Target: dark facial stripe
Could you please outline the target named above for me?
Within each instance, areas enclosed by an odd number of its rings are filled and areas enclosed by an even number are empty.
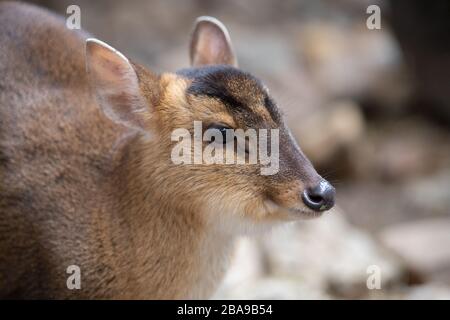
[[[194,79],[192,85],[188,88],[187,93],[195,95],[200,95],[207,96],[211,98],[216,98],[229,107],[233,108],[240,109],[246,108],[246,105],[240,101],[229,90],[225,83],[223,83],[227,80],[222,78],[222,75],[218,74],[209,75],[204,78],[198,78]]]
[[[264,98],[264,103],[265,107],[268,111],[270,115],[274,121],[275,122],[279,124],[282,120],[281,119],[281,114],[278,108],[271,98],[266,94]]]
[[[232,83],[244,80],[250,76],[232,67],[228,66],[214,65],[216,66],[208,66],[200,68],[186,69],[177,73],[192,79],[193,81],[191,85],[188,89],[188,93],[195,95],[204,95],[210,97],[219,99],[224,103],[236,108],[245,108],[246,106],[236,96],[231,93],[229,88]]]
[[[208,96],[209,97],[219,99],[234,114],[238,114],[250,121],[250,113],[254,119],[253,123],[262,122],[262,117],[251,109],[252,104],[263,102],[269,113],[275,122],[280,121],[280,117],[277,107],[268,96],[259,80],[247,73],[233,67],[225,65],[216,65],[199,68],[194,68],[182,70],[176,73],[193,80],[187,91],[188,94]]]

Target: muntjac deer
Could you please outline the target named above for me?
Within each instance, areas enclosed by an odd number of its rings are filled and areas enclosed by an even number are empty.
[[[274,100],[259,80],[238,68],[228,32],[215,18],[202,17],[197,20],[190,44],[191,67],[174,73],[156,74],[129,59],[114,49],[84,32],[66,29],[63,19],[43,9],[24,4],[4,2],[0,6],[0,298],[63,298],[142,299],[209,298],[220,282],[235,238],[248,230],[264,228],[278,222],[317,216],[334,205],[334,188],[319,176],[293,139]],[[170,158],[176,141],[171,140],[173,131],[181,128],[193,133],[194,121],[201,121],[206,128],[227,129],[279,129],[279,171],[274,175],[261,175],[259,164],[177,164]],[[81,276],[80,289],[69,290],[67,267],[77,265]]]

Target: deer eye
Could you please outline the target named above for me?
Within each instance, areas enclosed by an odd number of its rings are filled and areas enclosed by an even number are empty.
[[[232,128],[225,125],[219,124],[214,124],[210,126],[209,125],[209,129],[215,129],[219,131],[222,135],[222,140],[223,144],[226,144],[227,142],[227,130]]]

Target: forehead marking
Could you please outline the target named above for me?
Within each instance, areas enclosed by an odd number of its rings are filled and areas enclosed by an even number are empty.
[[[249,74],[235,68],[228,66],[211,66],[200,68],[182,70],[177,73],[191,79],[192,83],[187,90],[187,93],[199,96],[206,96],[220,100],[224,104],[232,111],[230,112],[249,116],[249,113],[257,117],[266,122],[273,122],[276,124],[279,120],[278,111],[275,105],[268,96],[266,91],[261,83],[256,78]]]

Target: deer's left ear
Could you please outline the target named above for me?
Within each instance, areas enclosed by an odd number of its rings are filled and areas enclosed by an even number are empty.
[[[223,64],[231,65],[237,67],[237,61],[231,42],[229,34],[225,26],[218,20],[212,17],[203,16],[197,19],[190,43],[190,55],[191,65],[195,67],[206,65]]]

